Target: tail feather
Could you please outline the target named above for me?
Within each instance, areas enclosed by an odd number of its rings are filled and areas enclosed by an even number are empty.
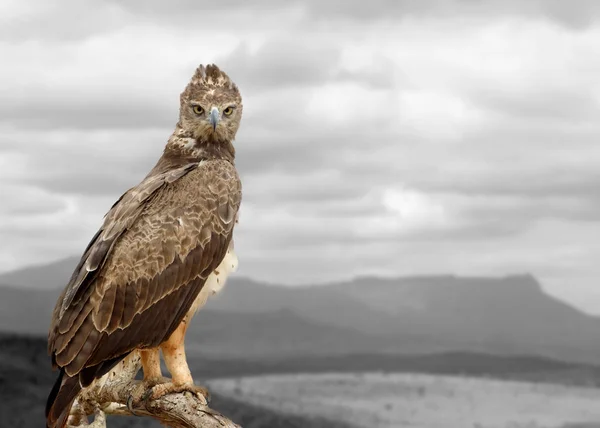
[[[81,389],[81,387],[78,376],[72,377],[65,374],[64,369],[61,369],[58,377],[48,397],[45,410],[46,418],[46,428],[63,428],[66,426],[69,414],[74,401]]]
[[[64,369],[61,369],[59,375],[50,392],[47,400],[45,412],[46,416],[46,428],[65,428],[69,414],[74,401],[81,389],[90,385],[96,379],[100,378],[114,368],[126,355],[124,355],[103,362],[95,366],[88,367],[82,370],[78,375],[71,377],[66,374]]]
[[[79,379],[80,383],[84,388],[90,385],[95,379],[99,379],[110,371],[120,362],[128,355],[126,354],[121,356],[107,360],[97,365],[89,367],[84,368],[79,374]]]

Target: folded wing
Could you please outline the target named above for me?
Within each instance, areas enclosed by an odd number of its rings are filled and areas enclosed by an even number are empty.
[[[79,375],[84,385],[102,374],[103,362],[113,363],[135,349],[156,346],[168,338],[184,317],[212,271],[218,266],[225,255],[232,237],[235,216],[241,201],[241,185],[234,167],[227,161],[206,161],[192,164],[146,179],[139,185],[125,193],[109,212],[102,227],[90,243],[55,308],[49,335],[49,349],[54,365],[65,369],[67,376]]]

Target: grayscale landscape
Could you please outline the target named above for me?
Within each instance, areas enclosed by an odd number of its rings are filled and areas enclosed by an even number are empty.
[[[110,207],[154,167],[178,121],[182,90],[200,64],[217,64],[240,88],[244,114],[235,139],[235,166],[242,183],[242,200],[233,236],[240,267],[192,320],[185,338],[187,357],[195,382],[209,387],[213,398],[210,406],[245,428],[600,428],[600,45],[600,1],[579,0],[301,0],[279,1],[106,0],[0,1],[0,428],[43,427],[45,402],[57,376],[47,352],[49,326],[56,301]],[[108,416],[107,428],[159,427],[159,423],[143,417]]]
[[[457,376],[368,372],[367,373],[303,374],[246,377],[239,379],[219,379],[209,382],[214,390],[247,403],[263,406],[286,414],[303,415],[310,409],[315,414],[334,420],[340,420],[360,426],[378,428],[394,428],[404,426],[420,428],[466,427],[518,427],[597,426],[600,419],[600,390],[590,388]]]
[[[600,317],[591,316],[546,294],[532,275],[515,275],[501,278],[434,276],[388,278],[364,277],[345,283],[290,288],[236,277],[194,320],[186,343],[193,373],[207,383],[215,396],[215,407],[230,415],[240,414],[237,422],[248,421],[244,426],[275,426],[327,426],[333,419],[341,427],[443,427],[466,426],[497,427],[594,427],[600,419],[600,364]],[[55,299],[74,259],[0,275],[0,298],[1,362],[0,380],[5,386],[3,404],[7,425],[42,418],[42,403],[53,380],[45,350],[44,336]],[[137,420],[135,426],[153,426],[149,421]],[[15,418],[15,405],[23,409]],[[359,293],[368,288],[370,295]]]

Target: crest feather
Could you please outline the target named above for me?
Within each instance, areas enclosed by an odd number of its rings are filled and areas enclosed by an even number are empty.
[[[195,72],[190,83],[193,85],[220,87],[226,87],[231,90],[237,90],[236,85],[231,80],[228,75],[224,72],[215,64],[209,64],[205,66],[200,65]]]

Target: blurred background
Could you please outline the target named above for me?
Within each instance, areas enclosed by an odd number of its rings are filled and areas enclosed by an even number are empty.
[[[244,196],[235,241],[241,267],[224,290],[197,315],[187,337],[191,367],[198,382],[208,384],[215,397],[214,406],[245,427],[525,427],[600,428],[600,190],[600,44],[600,3],[589,0],[508,0],[234,1],[33,1],[2,0],[0,7],[0,427],[38,427],[43,423],[43,405],[54,378],[45,349],[51,310],[83,251],[113,202],[128,188],[138,183],[157,160],[178,118],[179,95],[200,63],[217,63],[239,85],[244,99],[244,118],[235,143]],[[109,418],[109,427],[158,426],[141,418]]]

